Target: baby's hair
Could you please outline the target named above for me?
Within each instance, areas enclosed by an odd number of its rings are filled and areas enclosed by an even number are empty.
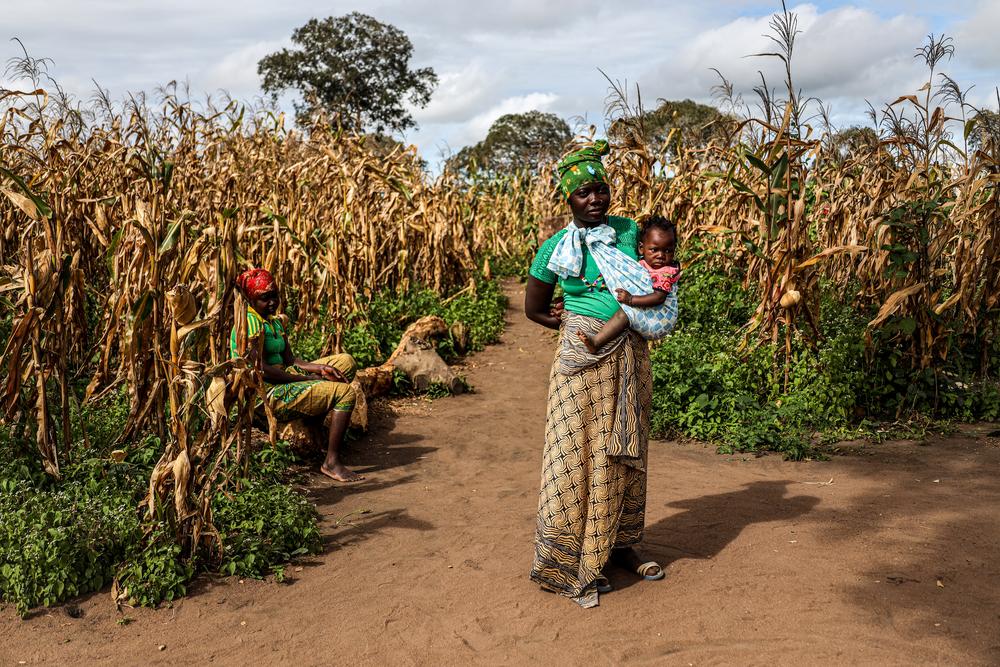
[[[673,233],[675,240],[677,237],[677,228],[675,223],[660,215],[654,214],[647,218],[643,224],[640,235],[640,241],[643,243],[648,232],[653,229],[657,229],[665,233]]]

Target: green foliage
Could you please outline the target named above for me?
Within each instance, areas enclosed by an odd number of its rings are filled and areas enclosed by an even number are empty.
[[[0,342],[6,344],[12,331],[13,321],[13,315],[14,309],[8,300],[0,297],[0,304],[5,312],[0,315]]]
[[[526,253],[506,257],[497,257],[491,256],[487,258],[492,275],[498,278],[509,277],[517,278],[522,282],[527,279],[534,253],[538,249],[533,246],[526,246]],[[523,230],[524,236],[534,236],[537,231],[537,225]]]
[[[268,446],[253,455],[248,468],[252,473],[239,481],[238,490],[231,494],[216,494],[212,501],[213,520],[222,540],[224,551],[220,571],[227,574],[258,578],[272,572],[281,581],[286,562],[299,556],[320,552],[321,544],[317,521],[318,515],[313,505],[287,484],[287,468],[297,460],[288,443],[280,440],[273,449]]]
[[[290,341],[293,350],[296,356],[302,359],[312,360],[320,358],[323,354],[323,349],[326,343],[327,337],[321,328],[316,328],[296,327],[292,332],[290,336]]]
[[[182,546],[167,532],[161,529],[133,545],[133,552],[118,570],[118,584],[129,604],[135,606],[154,606],[164,601],[171,601],[185,595],[187,591],[187,584],[193,577],[195,572],[193,564],[182,557]]]
[[[855,311],[842,296],[855,288],[826,285],[822,287],[821,318],[823,336],[814,348],[795,338],[787,382],[775,360],[782,357],[774,347],[764,345],[740,351],[743,335],[740,325],[748,320],[754,300],[734,278],[693,266],[687,269],[680,290],[680,323],[673,334],[653,348],[653,431],[662,434],[679,434],[716,443],[722,452],[774,450],[796,460],[810,454],[817,436],[823,443],[839,437],[887,438],[886,433],[902,433],[904,426],[887,429],[883,421],[895,421],[901,416],[914,416],[919,424],[938,419],[994,419],[1000,412],[1000,389],[995,382],[974,382],[968,361],[957,354],[949,365],[915,373],[905,361],[905,353],[886,336],[875,340],[873,351],[866,349],[865,328],[872,314]]]
[[[283,579],[284,567],[287,562],[299,556],[319,552],[321,543],[317,523],[317,514],[314,506],[287,485],[250,482],[238,493],[230,497],[220,494],[213,502],[213,508],[216,513],[216,525],[223,537],[225,548],[224,559],[220,569],[223,573],[258,578],[272,572],[278,580]]]
[[[969,145],[975,149],[979,149],[997,151],[1000,146],[1000,113],[987,109],[977,110],[967,128]]]
[[[479,281],[474,293],[464,293],[443,304],[437,313],[450,325],[460,321],[469,328],[471,352],[481,350],[485,345],[497,342],[503,332],[505,323],[504,316],[507,300],[498,281]]]
[[[22,614],[39,605],[49,605],[108,586],[115,577],[130,604],[150,606],[185,595],[188,583],[199,571],[215,569],[244,576],[260,576],[270,571],[280,576],[283,564],[298,554],[316,552],[320,544],[315,510],[309,502],[286,484],[287,469],[295,459],[286,442],[254,453],[234,493],[216,495],[213,501],[216,527],[225,546],[222,561],[213,561],[210,554],[200,554],[193,561],[182,557],[183,550],[171,531],[162,528],[148,535],[138,507],[145,495],[151,468],[163,451],[159,440],[152,436],[129,448],[125,460],[117,464],[108,456],[124,418],[123,396],[117,395],[99,405],[83,408],[91,447],[86,450],[80,441],[74,443],[75,456],[62,467],[63,479],[56,480],[46,474],[29,448],[13,440],[7,431],[0,432],[0,596]]]
[[[293,49],[285,48],[264,57],[257,63],[263,90],[276,98],[287,89],[299,90],[304,99],[294,104],[300,120],[304,121],[319,107],[333,115],[342,126],[355,130],[370,129],[379,133],[399,131],[416,126],[407,105],[425,107],[437,82],[437,77],[432,68],[409,69],[413,49],[409,38],[400,29],[358,12],[352,12],[344,16],[310,20],[292,33]]]
[[[394,367],[393,371],[392,386],[390,390],[390,394],[396,396],[409,396],[415,393],[414,387],[412,382],[404,372]]]
[[[23,614],[33,606],[53,604],[68,598],[100,589],[112,580],[117,564],[134,552],[143,537],[137,506],[144,492],[149,473],[148,458],[140,448],[120,464],[107,459],[91,458],[64,467],[62,480],[57,482],[44,473],[35,457],[19,457],[13,452],[10,441],[4,441],[0,447],[0,594]]]
[[[454,394],[450,385],[442,382],[431,382],[426,392],[426,396],[431,399],[448,397]],[[458,393],[472,393],[474,389],[463,376],[456,376],[459,386]]]
[[[341,349],[353,356],[360,368],[382,364],[397,346],[406,328],[422,316],[435,315],[442,317],[450,327],[459,323],[463,324],[468,336],[466,352],[481,350],[486,345],[496,342],[503,333],[507,300],[499,281],[480,279],[472,289],[468,287],[443,298],[431,289],[415,288],[405,293],[386,291],[373,296],[366,311],[352,313],[341,339]],[[323,328],[334,326],[325,315],[320,318],[324,325],[316,328],[294,327],[291,336],[292,346],[298,356],[305,358],[319,358],[328,338]],[[454,330],[438,342],[438,352],[446,361],[458,357],[461,343],[453,338]],[[414,395],[414,388],[406,375],[398,371],[394,375],[391,393],[395,395]],[[450,389],[442,385],[430,387],[426,393],[432,398],[451,395]]]
[[[184,558],[179,544],[166,532],[155,533],[119,569],[119,585],[123,587],[131,604],[151,606],[185,595],[187,583],[200,571],[216,571],[232,575],[260,577],[271,572],[281,581],[286,563],[298,556],[319,551],[321,545],[315,508],[309,501],[287,484],[288,468],[297,460],[288,443],[280,440],[274,448],[267,445],[252,454],[244,469],[238,470],[231,465],[225,474],[234,482],[235,490],[215,494],[212,499],[213,522],[223,547],[222,559],[215,559],[213,554],[200,552],[194,560]]]
[[[473,290],[468,289],[443,298],[431,289],[416,288],[404,293],[386,291],[373,296],[366,311],[354,313],[348,320],[349,326],[344,330],[341,345],[342,349],[353,356],[359,367],[367,367],[381,364],[397,346],[407,326],[425,315],[439,315],[450,325],[461,322],[467,327],[469,335],[469,350],[474,351],[498,340],[503,331],[506,299],[499,282],[480,280]],[[306,358],[318,358],[327,338],[320,328],[309,330],[296,328],[292,335],[292,344],[297,355]],[[439,351],[445,359],[456,357],[456,343],[449,334],[439,343]]]
[[[724,113],[715,107],[698,103],[688,99],[680,101],[661,100],[659,108],[643,113],[637,118],[626,121],[619,120],[612,124],[608,132],[609,137],[620,138],[633,128],[638,130],[653,154],[658,154],[661,147],[673,131],[667,150],[667,155],[675,155],[681,146],[688,148],[702,148],[712,141],[725,143],[729,133],[736,125],[738,121],[732,116]],[[626,125],[632,127],[626,130]]]
[[[252,577],[260,577],[270,573],[283,580],[284,565],[295,557],[320,551],[320,542],[316,511],[313,505],[287,485],[250,482],[231,498],[220,493],[213,501],[216,523],[224,542],[225,550],[221,571],[226,574]]]

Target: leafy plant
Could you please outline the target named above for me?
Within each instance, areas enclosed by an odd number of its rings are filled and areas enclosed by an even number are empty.
[[[239,490],[231,495],[219,494],[213,500],[213,510],[216,528],[220,531],[224,549],[220,572],[232,575],[259,577],[272,572],[281,580],[285,563],[299,556],[318,552],[321,544],[317,523],[318,515],[313,505],[290,487],[280,482],[254,480],[245,482]]]
[[[654,387],[652,421],[653,432],[675,434],[715,442],[722,452],[774,450],[793,460],[814,454],[815,442],[829,443],[838,438],[865,437],[880,440],[895,434],[912,434],[911,423],[925,430],[929,419],[988,419],[997,414],[1000,390],[995,382],[974,381],[971,368],[957,358],[933,372],[920,371],[903,362],[903,349],[881,342],[878,357],[867,358],[866,327],[870,314],[857,311],[841,298],[843,287],[821,282],[822,337],[815,345],[793,336],[787,385],[774,374],[775,352],[768,344],[740,350],[741,324],[752,297],[731,277],[696,266],[686,271],[680,294],[681,322],[673,334],[655,346],[651,355]],[[900,427],[887,429],[882,424],[897,421],[901,413],[907,418]],[[948,386],[941,386],[941,377],[948,380]]]

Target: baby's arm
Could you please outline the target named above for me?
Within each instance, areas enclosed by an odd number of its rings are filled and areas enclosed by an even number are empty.
[[[668,292],[655,288],[651,294],[635,296],[623,289],[616,289],[616,296],[618,301],[630,306],[644,308],[657,306],[663,304],[668,295]]]

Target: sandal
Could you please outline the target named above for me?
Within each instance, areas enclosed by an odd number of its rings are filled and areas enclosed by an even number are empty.
[[[665,577],[665,573],[660,565],[654,561],[650,561],[640,565],[635,571],[646,580],[651,581],[660,580]],[[647,574],[652,570],[657,570],[656,574]]]
[[[595,580],[596,588],[599,593],[607,593],[612,592],[613,588],[610,583],[606,576],[602,575],[598,575]]]

